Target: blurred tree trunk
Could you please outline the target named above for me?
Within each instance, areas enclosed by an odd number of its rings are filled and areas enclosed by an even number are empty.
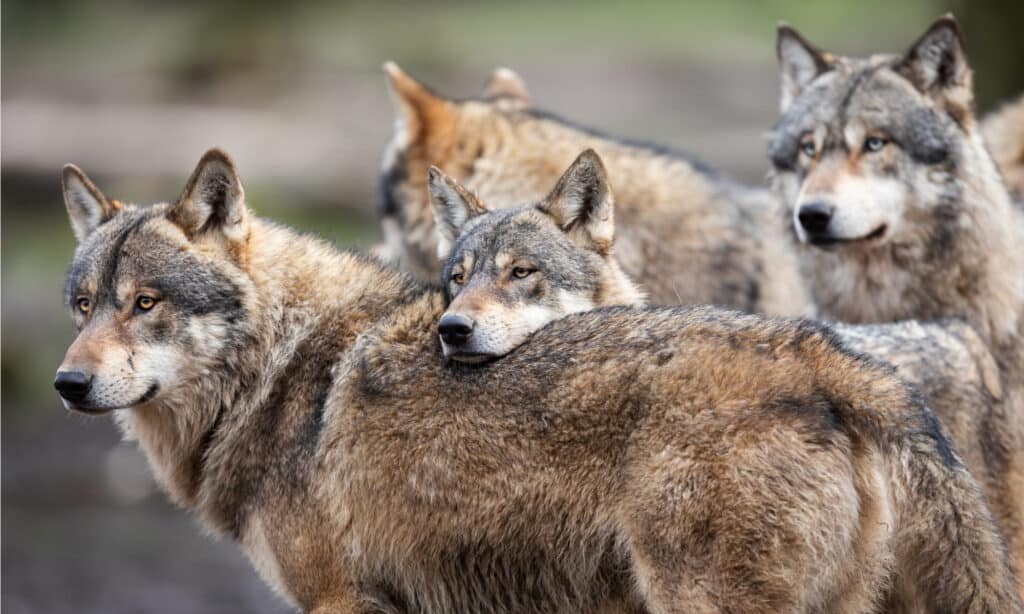
[[[962,26],[966,41],[968,56],[975,73],[975,81],[977,108],[983,113],[1024,91],[1024,0],[956,0],[953,5],[953,13]]]

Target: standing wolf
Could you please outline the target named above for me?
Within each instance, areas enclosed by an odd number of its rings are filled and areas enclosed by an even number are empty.
[[[780,27],[778,42],[782,87],[781,115],[769,146],[776,187],[792,208],[793,226],[802,246],[801,256],[817,306],[826,317],[854,323],[881,323],[912,319],[956,318],[968,323],[981,337],[996,359],[1007,424],[1001,441],[989,444],[984,452],[1007,468],[1002,477],[1017,501],[1024,495],[1024,343],[1024,213],[1011,199],[981,136],[973,111],[972,77],[956,22],[947,16],[935,23],[904,55],[879,55],[864,59],[840,57],[818,50],[790,27]],[[1024,571],[1024,522],[1019,508],[1009,535],[1017,569]]]
[[[303,610],[320,612],[552,612],[585,611],[707,612],[870,612],[886,598],[932,611],[1024,613],[995,528],[975,482],[956,457],[932,413],[888,370],[842,349],[825,326],[770,321],[706,308],[618,310],[574,315],[548,326],[506,359],[472,368],[443,359],[434,330],[445,298],[380,264],[251,216],[232,162],[215,149],[203,157],[178,202],[143,209],[111,202],[74,166],[64,169],[65,199],[79,245],[66,282],[66,303],[79,329],[54,382],[69,408],[88,413],[114,412],[127,435],[138,440],[158,479],[174,501],[196,512],[207,528],[238,540],[264,578]]]
[[[568,169],[551,193],[537,204],[489,212],[483,202],[435,169],[429,178],[443,253],[447,253],[443,278],[450,303],[437,325],[445,355],[460,362],[479,362],[507,355],[550,321],[577,311],[618,304],[639,304],[642,298],[618,267],[613,254],[614,229],[613,196],[600,160],[593,151],[587,151]],[[962,321],[949,319],[935,322],[910,321],[873,325],[836,324],[836,332],[843,345],[893,364],[898,375],[917,386],[941,420],[973,475],[981,482],[1002,531],[1018,549],[1024,544],[1024,495],[1007,476],[1024,473],[1024,461],[1014,436],[1021,420],[1004,404],[1000,375],[994,359],[979,335]]]
[[[618,257],[626,273],[644,286],[652,302],[660,304],[717,304],[746,311],[785,315],[803,315],[810,305],[794,254],[779,220],[783,215],[776,199],[766,190],[746,190],[715,175],[700,165],[664,148],[611,138],[530,107],[523,85],[508,71],[498,71],[484,98],[456,101],[439,97],[389,63],[386,68],[399,114],[396,133],[385,154],[381,179],[381,208],[386,257],[404,269],[432,282],[439,273],[432,213],[426,183],[428,166],[435,165],[495,207],[504,208],[541,199],[579,152],[592,147],[602,155],[617,190],[619,222]]]

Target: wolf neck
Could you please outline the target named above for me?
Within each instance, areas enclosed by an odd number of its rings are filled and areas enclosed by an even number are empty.
[[[944,242],[932,237],[922,239],[926,244],[908,247],[895,245],[870,253],[823,253],[813,248],[804,248],[805,261],[813,279],[815,296],[825,315],[839,320],[862,323],[950,317],[964,318],[987,340],[992,351],[1004,366],[1019,374],[1024,371],[1020,340],[1024,333],[1024,212],[1014,205],[999,176],[997,169],[976,131],[968,141],[964,163],[959,172],[959,201],[952,208],[958,212],[958,219],[948,222],[948,240]]]
[[[268,445],[296,444],[295,438],[316,438],[331,379],[331,369],[359,334],[399,306],[426,292],[402,275],[362,256],[338,251],[325,243],[255,219],[247,248],[246,268],[252,284],[244,332],[223,357],[223,368],[182,386],[179,395],[125,412],[121,418],[129,435],[137,438],[157,478],[175,503],[198,511],[203,519],[216,530],[237,534],[248,503],[242,496],[257,497],[268,459],[280,464],[285,450],[269,450]]]

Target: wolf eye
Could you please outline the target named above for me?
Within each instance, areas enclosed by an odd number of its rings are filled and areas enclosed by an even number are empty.
[[[77,310],[83,314],[89,314],[92,307],[91,300],[85,297],[77,298],[76,304]]]
[[[816,150],[813,140],[807,140],[802,142],[800,146],[803,153],[807,156],[813,158],[815,154]]]
[[[515,278],[522,279],[527,277],[532,274],[536,270],[523,267],[513,267],[512,273]]]
[[[154,306],[156,302],[154,298],[147,296],[139,296],[136,302],[136,306],[139,310],[143,311],[147,311],[151,310]]]
[[[455,283],[461,285],[464,283],[464,274],[460,272],[452,273],[451,280]]]
[[[865,140],[864,145],[864,150],[868,152],[877,152],[884,148],[888,141],[882,138],[878,137],[870,137]]]

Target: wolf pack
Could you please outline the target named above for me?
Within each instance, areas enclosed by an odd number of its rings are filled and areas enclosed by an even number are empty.
[[[777,29],[782,104],[768,144],[770,186],[743,186],[668,148],[609,136],[540,110],[519,75],[499,68],[478,98],[441,97],[390,62],[384,68],[398,118],[378,176],[383,242],[363,255],[254,215],[232,159],[216,148],[203,155],[177,200],[142,208],[107,197],[73,164],[63,168],[64,199],[78,245],[65,282],[64,299],[78,330],[53,383],[69,410],[111,415],[126,437],[138,442],[162,490],[213,534],[235,540],[267,583],[302,612],[332,612],[903,612],[1024,613],[1024,96],[979,121],[974,112],[972,75],[957,22],[941,17],[903,54],[845,57],[821,50],[787,25]]]

